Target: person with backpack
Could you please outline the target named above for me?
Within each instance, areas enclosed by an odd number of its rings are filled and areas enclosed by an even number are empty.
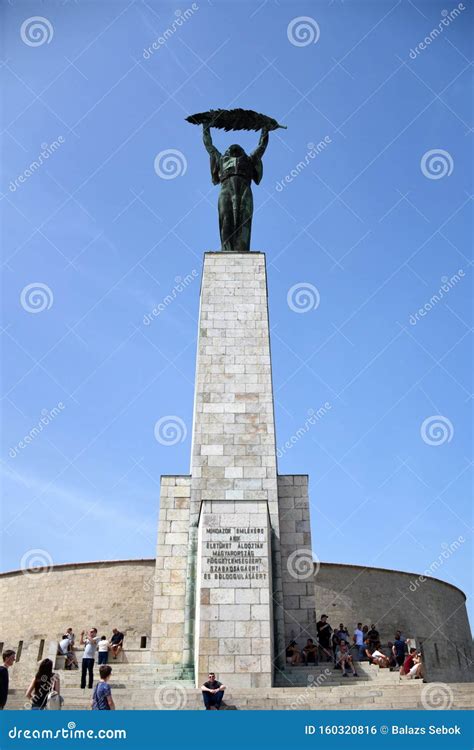
[[[111,688],[108,682],[112,672],[112,667],[108,665],[101,665],[99,669],[100,681],[95,685],[91,703],[92,710],[115,710],[115,705],[112,696]]]
[[[41,661],[38,670],[29,687],[25,696],[31,700],[31,710],[44,710],[48,708],[53,708],[53,705],[50,706],[47,704],[53,700],[54,708],[60,708],[55,704],[60,702],[60,680],[58,675],[53,672],[53,661],[47,658]]]

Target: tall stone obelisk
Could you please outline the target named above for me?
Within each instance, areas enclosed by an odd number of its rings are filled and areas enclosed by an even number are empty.
[[[272,682],[274,648],[281,597],[281,573],[278,566],[272,565],[272,552],[279,541],[278,495],[265,259],[262,253],[217,253],[205,254],[201,294],[191,468],[191,525],[197,528],[197,549],[194,656],[197,684],[211,669],[236,686],[270,686]]]
[[[315,637],[313,565],[312,559],[307,475],[277,475],[275,435],[265,256],[258,252],[240,253],[222,251],[205,253],[201,288],[190,475],[162,477],[152,622],[151,661],[172,666],[176,678],[193,676],[198,686],[211,670],[232,687],[260,687],[273,685],[275,676],[285,681],[285,644],[293,639]]]

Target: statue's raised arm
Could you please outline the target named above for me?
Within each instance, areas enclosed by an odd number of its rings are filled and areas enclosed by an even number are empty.
[[[256,149],[251,153],[251,158],[255,157],[256,158],[261,159],[268,145],[269,139],[269,134],[267,128],[262,128],[260,137],[258,145]]]
[[[217,148],[213,145],[209,124],[205,123],[203,126],[203,143],[210,157],[211,176],[213,184],[218,184],[220,180],[218,175],[219,169],[219,161],[221,157],[221,154]]]

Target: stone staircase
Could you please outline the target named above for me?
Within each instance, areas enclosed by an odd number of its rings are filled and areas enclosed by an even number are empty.
[[[226,709],[247,710],[379,710],[385,709],[412,710],[425,708],[421,693],[426,686],[419,680],[395,686],[380,686],[354,685],[317,688],[228,689],[225,695]],[[157,688],[137,688],[113,687],[113,697],[118,710],[203,710],[201,692],[194,688],[186,688],[180,683],[169,683]],[[446,708],[462,710],[473,710],[474,704],[471,685],[463,683],[448,685],[452,698]],[[65,688],[62,693],[65,700],[64,709],[89,710],[90,706],[91,691],[77,688]],[[11,689],[6,710],[30,708],[25,702],[23,690]]]
[[[341,670],[334,669],[333,663],[329,662],[313,666],[292,666],[287,665],[284,671],[277,671],[275,678],[275,687],[306,687],[314,684],[318,687],[328,687],[347,684],[354,681],[366,683],[376,681],[377,685],[394,685],[399,684],[401,679],[398,670],[392,672],[387,669],[381,669],[366,662],[355,662],[354,664],[358,677],[354,678],[351,672],[347,672],[348,677],[343,677]]]
[[[278,675],[278,685],[274,688],[228,689],[225,694],[225,708],[240,710],[340,710],[425,709],[427,685],[420,680],[413,681],[399,678],[399,673],[360,663],[356,666],[360,675],[357,679],[350,676],[343,678],[341,672],[332,669],[332,664],[323,664],[316,667],[293,667]],[[111,685],[116,708],[120,710],[203,710],[201,691],[195,688],[190,674],[184,674],[181,668],[167,665],[112,663],[113,671]],[[62,694],[65,700],[64,709],[89,710],[92,690],[80,690],[80,672],[76,671],[60,671]],[[450,709],[474,709],[473,684],[457,683],[442,686],[441,694],[446,697]],[[30,708],[24,694],[29,681],[20,671],[12,672],[7,710]],[[288,678],[292,680],[293,686],[288,686]]]

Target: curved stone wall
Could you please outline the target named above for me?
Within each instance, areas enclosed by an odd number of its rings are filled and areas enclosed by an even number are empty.
[[[360,621],[370,626],[373,622],[379,631],[383,643],[393,639],[395,630],[400,629],[405,636],[414,638],[422,650],[429,680],[459,681],[472,679],[472,638],[465,605],[465,596],[461,590],[452,585],[434,578],[422,578],[416,574],[351,565],[323,563],[315,576],[315,594],[317,619],[324,613],[333,627],[341,622],[351,629]]]
[[[150,644],[153,584],[155,559],[139,560],[111,561],[60,565],[33,575],[17,571],[0,574],[0,643],[5,648],[18,648],[19,641],[23,641],[21,661],[37,661],[41,641],[56,640],[68,626],[73,627],[78,641],[81,629],[96,626],[101,634],[109,635],[114,626],[126,633],[126,642],[129,648],[137,649],[143,646],[142,637],[147,637],[146,646]],[[315,595],[316,617],[326,612],[333,627],[342,622],[352,629],[358,621],[376,624],[383,642],[393,639],[395,629],[400,628],[406,636],[415,638],[423,650],[430,680],[458,681],[472,679],[469,664],[472,660],[472,643],[463,592],[450,584],[431,578],[420,581],[416,575],[397,571],[322,562],[315,576]]]
[[[141,638],[146,635],[148,643],[151,633],[151,616],[155,559],[142,560],[114,561],[70,564],[54,566],[34,574],[17,571],[0,574],[0,641],[5,648],[18,648],[19,641],[23,641],[22,654],[33,649],[37,653],[41,639],[50,640],[59,638],[67,627],[73,627],[78,643],[81,630],[94,626],[98,628],[99,634],[110,635],[112,628],[116,627],[126,633],[128,647],[139,648]]]

